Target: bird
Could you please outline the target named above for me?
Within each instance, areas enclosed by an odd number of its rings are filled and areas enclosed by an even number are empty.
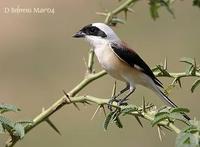
[[[83,38],[89,43],[93,50],[100,64],[105,71],[114,78],[125,83],[126,87],[123,89],[115,96],[111,98],[110,102],[116,101],[121,105],[128,101],[128,97],[135,91],[137,85],[141,85],[151,90],[157,94],[166,104],[172,107],[176,108],[177,106],[173,101],[162,92],[163,86],[161,82],[153,73],[149,66],[145,62],[139,55],[135,50],[127,46],[127,44],[120,39],[110,26],[106,25],[105,23],[101,23],[97,22],[98,23],[92,23],[83,27],[77,32],[72,36],[75,38]],[[117,101],[116,99],[126,91],[129,91],[124,97]],[[186,115],[187,119],[190,118]]]

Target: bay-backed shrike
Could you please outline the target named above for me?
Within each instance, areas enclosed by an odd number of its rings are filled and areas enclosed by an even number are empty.
[[[117,97],[129,89],[129,93],[123,98],[118,101],[120,105],[121,104],[126,101],[128,97],[133,93],[135,89],[135,85],[138,84],[142,85],[154,91],[164,102],[172,107],[177,107],[174,102],[171,101],[159,88],[163,88],[162,84],[155,76],[149,67],[135,51],[127,46],[124,42],[122,42],[112,29],[104,23],[94,23],[86,26],[76,33],[73,37],[78,38],[85,38],[90,44],[94,50],[99,62],[103,68],[109,74],[116,79],[125,82],[127,86],[119,92],[119,94],[114,97],[111,101],[116,100]]]

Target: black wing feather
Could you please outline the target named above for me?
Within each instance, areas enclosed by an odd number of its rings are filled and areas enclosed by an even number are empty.
[[[141,68],[141,71],[149,76],[153,80],[155,84],[163,88],[162,84],[155,76],[149,67],[140,57],[137,53],[130,49],[125,46],[119,46],[118,44],[114,43],[112,43],[111,46],[115,54],[122,60],[128,64],[133,67],[136,65]]]

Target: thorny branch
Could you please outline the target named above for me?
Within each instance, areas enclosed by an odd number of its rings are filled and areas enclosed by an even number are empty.
[[[25,133],[27,133],[37,126],[42,122],[43,122],[60,109],[64,106],[72,103],[78,108],[76,104],[77,103],[87,103],[85,104],[91,103],[89,102],[96,103],[99,107],[100,108],[104,108],[104,105],[108,105],[108,99],[104,99],[91,96],[76,96],[82,89],[92,82],[102,77],[103,76],[107,73],[103,70],[99,72],[95,73],[93,68],[94,62],[94,54],[93,50],[89,50],[89,54],[88,58],[86,75],[82,81],[70,91],[63,96],[59,99],[47,109],[43,111],[33,119],[33,123],[25,128]],[[120,22],[120,20],[116,18],[117,14],[124,12],[126,17],[128,11],[132,12],[131,6],[136,2],[139,0],[126,0],[125,2],[120,5],[120,6],[113,10],[108,13],[98,13],[106,16],[105,23],[111,25],[115,25]],[[195,70],[195,72],[188,72],[174,73],[168,72],[165,68],[161,67],[157,67],[157,68],[154,72],[154,74],[158,77],[166,77],[173,78],[175,82],[179,81],[181,78],[186,77],[200,77],[200,72],[199,70]],[[138,115],[148,120],[153,121],[154,119],[154,115],[156,114],[152,114],[151,111],[134,111],[135,112],[130,112],[132,113],[136,116]],[[180,133],[180,129],[178,128],[172,123],[164,120],[164,121],[159,122],[160,127],[161,126],[166,126],[177,133]],[[9,138],[6,144],[7,147],[11,147],[15,145],[20,139],[21,138],[14,137],[13,138]],[[115,102],[111,105],[118,109],[122,109],[127,106],[118,106]],[[142,110],[142,107],[137,107],[138,110]],[[133,106],[129,105],[127,105],[131,107]]]

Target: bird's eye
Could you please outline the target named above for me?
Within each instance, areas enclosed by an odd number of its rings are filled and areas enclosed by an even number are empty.
[[[97,32],[96,31],[96,30],[93,26],[91,29],[90,27],[90,32],[93,33]]]

